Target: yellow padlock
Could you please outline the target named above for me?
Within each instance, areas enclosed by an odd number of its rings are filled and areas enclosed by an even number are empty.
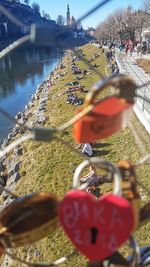
[[[13,202],[0,213],[0,242],[4,248],[15,248],[31,244],[43,238],[52,232],[53,232],[57,225],[57,209],[58,203],[56,199],[52,194],[46,192],[36,193],[37,194],[28,195],[22,198],[19,198]]]
[[[140,203],[141,198],[137,188],[136,176],[135,171],[134,165],[129,161],[127,160],[122,160],[117,164],[121,173],[122,177],[122,194],[125,198],[129,200],[133,208],[135,221],[135,226],[133,231],[135,231],[138,226],[139,222]]]

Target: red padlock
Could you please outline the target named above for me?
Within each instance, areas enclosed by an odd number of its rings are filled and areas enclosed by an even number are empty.
[[[136,86],[131,80],[126,78],[124,80],[124,76],[120,78],[120,81],[114,79],[111,84],[109,80],[109,82],[104,82],[103,86],[95,87],[87,96],[85,103],[82,110],[78,110],[81,112],[90,105],[93,109],[88,114],[84,116],[80,119],[74,124],[74,136],[77,143],[87,143],[91,142],[108,137],[117,132],[121,130],[125,127],[129,120],[129,115],[131,111],[134,104],[134,101]],[[104,100],[95,102],[95,98],[100,91],[104,89],[109,86],[118,87],[120,90],[120,94],[105,98]],[[125,88],[125,82],[127,83],[128,89]]]
[[[98,158],[91,158],[91,161],[85,160],[79,165],[74,174],[73,185],[73,190],[67,193],[64,197],[59,206],[59,216],[60,222],[69,238],[77,249],[87,257],[90,261],[101,261],[113,254],[129,237],[134,226],[134,216],[132,207],[128,201],[122,195],[121,180],[122,180],[120,172],[116,165]],[[99,198],[94,197],[92,194],[79,190],[80,186],[80,175],[84,168],[91,164],[95,164],[103,169],[111,169],[114,179],[114,191]]]

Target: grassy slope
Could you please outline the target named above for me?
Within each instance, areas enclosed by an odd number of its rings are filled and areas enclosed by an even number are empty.
[[[142,67],[146,73],[150,74],[150,60],[148,59],[137,59],[136,61],[140,67]]]
[[[56,194],[60,198],[72,187],[73,168],[73,164],[78,164],[83,160],[68,148],[53,140],[51,143],[41,143],[31,142],[24,145],[23,165],[21,169],[26,171],[26,176],[19,181],[16,191],[20,196],[32,192],[45,191],[49,191]],[[15,252],[20,257],[32,262],[50,262],[74,250],[61,228],[60,227],[58,230],[46,238],[28,248],[22,248]],[[129,159],[135,162],[140,158],[140,153],[132,135],[129,129],[127,127],[125,130],[96,144],[94,150],[95,148],[96,155],[104,156],[115,163],[121,159]],[[71,74],[70,69],[71,60],[68,56],[64,61],[67,67],[61,71],[67,73],[64,77],[58,79],[56,84],[50,92],[50,97],[47,106],[46,113],[48,117],[47,126],[58,126],[73,116],[77,108],[65,103],[66,96],[64,95],[60,97],[52,98],[58,93],[62,92],[65,88],[64,83],[74,80],[74,75]],[[140,244],[147,244],[150,240],[150,223],[135,233]],[[68,262],[61,266],[85,266],[85,258],[82,256],[75,256]],[[138,176],[146,185],[150,187],[149,174],[148,168],[145,166],[138,171]],[[88,88],[98,79],[97,75],[93,74],[89,75],[81,81]],[[96,47],[86,45],[83,48],[87,58],[91,57],[93,53],[94,53],[100,50]],[[94,62],[100,65],[99,69],[105,76],[106,60],[103,55]],[[75,146],[75,142],[72,136],[72,129],[71,127],[63,138]],[[36,249],[41,252],[40,256],[33,256]],[[84,67],[84,63],[78,62],[77,64],[82,68]],[[84,98],[84,93],[78,93]],[[15,261],[13,266],[18,266]]]

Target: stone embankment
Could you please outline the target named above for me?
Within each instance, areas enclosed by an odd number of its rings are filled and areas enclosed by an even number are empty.
[[[26,105],[24,111],[18,113],[15,117],[17,123],[16,124],[8,135],[8,136],[3,142],[0,149],[4,149],[21,135],[22,136],[27,134],[24,128],[25,125],[30,128],[35,127],[42,127],[48,118],[45,115],[46,104],[49,97],[49,91],[59,77],[59,74],[56,74],[58,69],[62,65],[63,59],[62,59],[51,73],[45,80],[43,83],[38,86],[36,91],[34,95],[32,95],[30,102]],[[20,159],[24,152],[23,149],[23,145],[18,145],[11,154],[0,159],[0,173],[7,173],[7,181],[0,177],[2,186],[6,186],[8,190],[13,192],[15,188],[17,183],[25,174],[24,172],[21,172],[21,168],[22,162]],[[0,209],[2,209],[6,206],[13,200],[13,196],[10,196],[5,190],[4,192],[2,187],[0,191],[2,197],[1,202]]]

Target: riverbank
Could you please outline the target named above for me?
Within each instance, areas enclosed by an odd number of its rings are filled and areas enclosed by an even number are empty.
[[[9,164],[13,160],[15,163],[20,162],[18,172],[21,176],[15,186],[14,192],[21,196],[29,193],[43,191],[49,191],[56,195],[58,198],[62,198],[67,191],[71,189],[73,173],[75,167],[82,162],[82,158],[67,147],[53,140],[51,143],[27,142],[20,147],[6,159]],[[87,89],[100,78],[95,74],[82,62],[76,59],[75,64],[82,70],[86,70],[88,74],[74,74],[71,70],[73,55],[69,50],[58,67],[55,70],[46,80],[35,94],[33,102],[28,108],[28,114],[27,125],[38,126],[57,127],[71,118],[76,113],[78,106],[73,105],[66,103],[67,98],[65,94],[61,94],[70,87],[66,85],[69,82],[76,81],[80,78],[79,82]],[[61,228],[58,228],[55,232],[46,238],[28,248],[22,248],[17,251],[12,251],[18,256],[28,261],[35,262],[51,262],[71,252],[73,248]],[[121,159],[129,159],[134,163],[142,156],[135,141],[131,130],[127,127],[125,130],[97,143],[93,147],[95,156],[101,156],[116,163]],[[99,56],[91,63],[98,65],[97,69],[104,75],[107,68],[107,62],[105,56],[100,48],[89,45],[82,47],[84,55],[89,59],[98,52]],[[145,245],[150,239],[150,225],[146,225],[137,232],[137,240],[140,241],[140,245]],[[149,171],[147,166],[142,166],[138,172],[138,176],[146,187],[150,187],[149,176]],[[66,264],[69,266],[86,266],[84,256],[75,256]],[[76,144],[72,135],[72,128],[70,128],[64,133],[60,134],[63,139],[76,147]],[[79,98],[84,99],[87,93],[80,91],[76,93]],[[38,115],[40,106],[40,115],[45,120],[37,124],[37,113]],[[104,185],[101,190],[110,191]],[[144,191],[145,201],[149,198]],[[146,146],[148,147],[148,139],[145,139]],[[13,262],[13,266],[18,266],[17,262]],[[9,203],[9,196],[5,203]],[[12,174],[9,178],[11,182]],[[19,152],[18,149],[23,151]]]
[[[59,61],[59,62],[53,71],[45,79],[37,88],[34,94],[31,95],[31,99],[29,103],[25,105],[24,110],[25,111],[20,112],[19,111],[15,117],[15,118],[18,123],[12,128],[12,130],[4,140],[0,147],[4,149],[10,144],[17,139],[17,138],[26,134],[24,127],[25,125],[29,128],[36,127],[40,127],[44,124],[47,119],[44,113],[44,112],[46,108],[46,101],[48,100],[49,90],[50,90],[53,83],[53,74],[57,69],[61,61]],[[8,189],[13,191],[16,185],[16,184],[21,177],[20,169],[21,167],[21,161],[19,161],[19,156],[23,155],[23,151],[22,146],[19,146],[14,149],[14,153],[12,154],[16,155],[10,160],[10,157],[9,159],[5,156],[4,158],[0,160],[0,170],[4,169],[3,168],[3,165],[6,166],[7,171],[8,175],[7,187]],[[2,196],[4,199],[8,197],[7,193],[3,192]],[[18,126],[20,125],[24,126],[22,127]],[[23,172],[24,174],[25,176],[25,172]],[[6,200],[6,204],[8,204],[7,202]]]
[[[62,63],[61,59],[54,69],[37,88],[36,92],[32,96],[30,102],[25,106],[24,111],[18,113],[15,117],[19,124],[25,125],[30,128],[35,127],[42,127],[48,118],[45,116],[44,112],[46,108],[46,103],[49,97],[49,92],[53,84],[55,84],[55,79],[54,74]],[[22,170],[22,160],[24,156],[24,146],[20,145],[15,148],[14,151],[7,156],[3,157],[0,161],[0,171],[3,171],[3,166],[6,166],[7,174],[7,182],[6,187],[9,191],[14,192],[16,188],[17,184],[22,178],[26,176],[26,172]],[[26,133],[22,127],[20,127],[16,124],[1,145],[1,149],[4,149],[10,144],[21,136],[26,135]],[[0,203],[0,210],[4,208],[15,199],[5,191],[1,190]],[[9,266],[14,262],[6,255],[1,262],[2,266]],[[24,192],[21,193],[24,195]]]

